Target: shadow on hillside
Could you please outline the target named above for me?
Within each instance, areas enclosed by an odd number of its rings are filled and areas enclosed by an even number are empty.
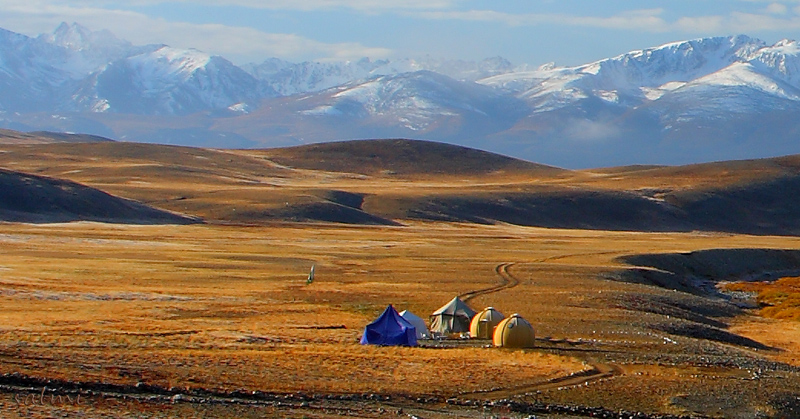
[[[720,292],[715,285],[722,281],[753,281],[776,280],[781,277],[800,275],[800,250],[764,249],[712,249],[685,253],[651,254],[633,255],[620,257],[616,260],[635,267],[604,274],[603,278],[624,282],[653,286],[679,292],[663,294],[626,294],[620,297],[617,302],[619,308],[661,315],[665,320],[651,324],[650,328],[674,335],[707,340],[755,349],[774,349],[748,338],[725,331],[728,326],[727,320],[744,313],[739,301],[734,301],[730,295]]]
[[[202,223],[200,219],[157,209],[138,202],[114,196],[99,190],[75,182],[9,171],[0,169],[0,221],[35,223],[49,223],[79,221],[92,221],[125,224],[189,224]]]
[[[800,176],[790,176],[768,181],[715,189],[676,191],[656,198],[643,191],[622,191],[575,189],[552,189],[533,192],[465,192],[459,195],[432,195],[416,197],[400,196],[374,196],[368,208],[376,208],[375,216],[393,219],[412,219],[489,224],[500,222],[517,225],[553,228],[626,231],[667,232],[706,231],[763,235],[800,235],[800,207],[794,198],[800,195]]]
[[[655,286],[700,295],[721,297],[715,286],[719,281],[749,281],[777,279],[783,276],[800,275],[800,250],[768,249],[712,249],[685,253],[653,254],[631,255],[618,258],[617,261],[638,267],[614,273],[609,277],[621,281]]]
[[[673,335],[706,340],[761,350],[770,350],[775,349],[749,338],[735,334],[719,328],[709,326],[704,324],[682,321],[672,321],[653,325],[652,328]]]

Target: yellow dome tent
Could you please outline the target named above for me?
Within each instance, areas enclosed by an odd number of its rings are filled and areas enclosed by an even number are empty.
[[[504,319],[504,315],[492,307],[487,307],[472,318],[470,325],[470,337],[482,339],[492,339],[495,327]]]
[[[535,346],[535,334],[532,325],[518,314],[515,313],[510,317],[503,320],[496,326],[493,336],[493,343],[496,347],[519,348],[530,348]]]

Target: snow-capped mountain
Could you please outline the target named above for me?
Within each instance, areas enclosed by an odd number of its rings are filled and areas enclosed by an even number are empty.
[[[78,107],[96,112],[112,111],[118,113],[147,114],[186,114],[214,109],[222,109],[249,102],[256,103],[266,95],[252,76],[223,58],[192,50],[181,50],[163,46],[156,49],[110,62],[87,78],[73,98]]]
[[[78,131],[121,139],[222,147],[274,146],[352,138],[411,137],[467,145],[548,164],[575,167],[641,163],[679,163],[800,153],[800,142],[791,134],[800,130],[800,44],[785,39],[773,45],[745,36],[707,38],[671,43],[573,67],[513,65],[500,57],[477,62],[434,59],[371,60],[331,63],[291,63],[276,58],[239,67],[219,56],[161,45],[134,46],[106,31],[94,32],[75,24],[62,24],[52,33],[33,38],[0,29],[0,127],[27,130]]]
[[[81,111],[144,114],[182,114],[233,107],[249,101],[255,103],[274,92],[262,87],[253,76],[221,57],[213,56],[194,50],[181,50],[162,45],[135,46],[126,41],[120,40],[107,31],[93,32],[77,24],[62,24],[52,33],[33,38],[5,31],[0,32],[0,83],[7,88],[0,95],[3,110],[18,112]]]
[[[500,58],[488,59],[478,63],[462,61],[422,60],[374,61],[367,58],[352,62],[325,63],[307,62],[296,64],[273,58],[258,65],[252,64],[238,67],[223,58],[194,50],[181,50],[162,45],[135,46],[117,38],[108,31],[92,31],[78,24],[61,23],[54,32],[33,38],[7,31],[0,31],[0,61],[5,78],[0,81],[10,89],[14,86],[31,99],[24,111],[79,111],[144,114],[181,114],[230,108],[233,113],[254,109],[263,98],[319,91],[355,81],[382,75],[393,75],[423,70],[434,70],[463,80],[472,80],[511,71],[511,64]],[[0,102],[7,111],[16,111],[11,100],[6,105],[0,97]]]
[[[9,111],[31,111],[36,110],[40,102],[47,99],[57,101],[63,100],[60,90],[58,86],[68,84],[72,79],[70,73],[57,64],[63,61],[66,53],[60,49],[49,44],[40,42],[23,35],[0,29],[0,88],[0,110]]]
[[[547,64],[534,71],[509,73],[483,79],[481,83],[503,89],[536,104],[537,111],[545,111],[567,106],[577,101],[591,97],[633,106],[658,98],[665,93],[679,88],[691,81],[706,77],[736,63],[748,61],[755,54],[765,48],[764,42],[744,36],[709,38],[673,43],[650,49],[631,52],[615,57],[575,67],[562,68]]]
[[[239,117],[237,123],[257,132],[269,132],[272,144],[289,145],[307,138],[316,141],[328,141],[346,138],[430,138],[448,142],[457,137],[460,143],[478,146],[485,136],[510,128],[529,111],[523,100],[473,82],[462,82],[434,72],[423,70],[415,72],[375,77],[316,92],[273,99],[249,115]]]
[[[536,138],[537,145],[558,164],[589,165],[591,160],[599,160],[606,164],[653,163],[684,163],[716,159],[760,157],[800,152],[800,142],[793,141],[785,134],[800,127],[788,116],[800,110],[800,48],[795,41],[784,40],[772,45],[742,35],[730,37],[706,38],[672,43],[574,67],[543,66],[533,71],[509,73],[478,80],[483,84],[501,89],[526,101],[533,111],[515,127],[515,133]],[[576,156],[574,145],[585,153]]]
[[[314,102],[323,102],[301,112],[308,115],[349,115],[363,118],[372,117],[393,118],[402,125],[413,130],[424,130],[426,126],[443,116],[470,113],[496,118],[515,114],[520,115],[524,114],[524,103],[479,84],[459,82],[451,78],[429,71],[419,71],[390,76],[381,76],[359,82],[349,83],[320,93]],[[305,101],[305,97],[301,97],[300,101]]]
[[[110,32],[106,30],[94,32],[77,24],[62,23],[51,34],[42,34],[34,40],[41,45],[50,45],[55,55],[48,57],[63,70],[68,71],[73,78],[80,79],[108,63],[146,50],[153,47],[134,47],[130,42],[119,39]]]
[[[249,64],[242,67],[282,96],[323,90],[359,80],[380,76],[394,75],[426,70],[445,75],[458,80],[473,81],[500,74],[508,73],[515,70],[511,63],[500,57],[491,58],[476,62],[456,60],[438,60],[429,57],[420,60],[404,59],[395,61],[385,60],[373,60],[366,58],[356,61],[326,63],[314,62],[292,63],[275,58],[270,59],[260,64]]]

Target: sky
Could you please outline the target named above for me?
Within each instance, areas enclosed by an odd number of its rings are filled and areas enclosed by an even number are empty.
[[[193,48],[225,57],[237,64],[256,63],[275,57],[294,62],[355,60],[365,57],[384,59],[431,57],[445,59],[479,60],[500,55],[515,64],[539,65],[552,62],[561,66],[574,66],[636,50],[692,38],[745,34],[772,43],[785,38],[800,40],[800,1],[720,0],[497,0],[491,1],[463,0],[127,0],[0,0],[0,27],[30,36],[52,32],[60,22],[76,22],[93,30],[105,29],[135,44],[161,43],[180,48]]]

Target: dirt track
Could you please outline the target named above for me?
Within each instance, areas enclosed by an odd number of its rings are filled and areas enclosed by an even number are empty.
[[[462,396],[468,398],[475,398],[491,400],[506,399],[519,395],[539,391],[584,385],[600,380],[623,374],[623,370],[617,365],[601,363],[593,365],[591,369],[585,370],[568,376],[560,377],[544,382],[523,385],[511,388],[501,389],[496,389],[485,392],[470,393]]]
[[[496,273],[502,281],[498,284],[490,287],[461,294],[459,296],[464,302],[468,302],[475,297],[500,291],[518,286],[520,282],[519,280],[508,272],[509,267],[513,266],[516,263],[501,263],[494,268]]]

